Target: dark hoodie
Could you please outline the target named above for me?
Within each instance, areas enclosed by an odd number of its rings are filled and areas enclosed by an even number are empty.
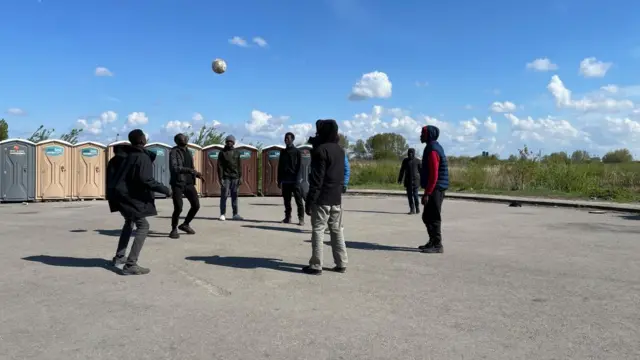
[[[437,140],[439,136],[439,129],[431,124],[422,128],[422,135],[426,135],[426,145],[423,153],[422,164],[421,185],[425,190],[425,194],[430,195],[435,189],[444,190],[448,189],[449,182],[448,169],[448,162],[444,150]]]
[[[420,160],[415,157],[415,149],[412,148],[408,150],[408,156],[402,162],[402,163],[398,178],[398,183],[403,182],[405,188],[417,188],[421,184],[420,180],[420,176],[422,169],[422,165]]]
[[[126,217],[134,217],[139,218],[157,215],[154,192],[163,193],[168,196],[171,190],[153,178],[153,162],[157,154],[142,148],[126,144],[114,147],[114,156],[107,165],[107,188],[106,195],[111,212],[120,212]]]
[[[292,144],[290,144],[285,149],[280,151],[280,155],[278,165],[278,184],[294,184],[298,183],[298,175],[300,171],[302,159],[302,155],[300,150]]]
[[[311,142],[314,147],[312,154],[309,179],[309,190],[307,196],[307,201],[308,205],[341,205],[342,189],[344,185],[345,152],[339,144],[338,126],[335,120],[321,120],[316,123],[317,135]]]

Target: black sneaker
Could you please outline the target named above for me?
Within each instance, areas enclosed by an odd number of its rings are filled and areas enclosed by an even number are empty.
[[[149,273],[150,269],[146,268],[136,265],[125,265],[122,271],[123,276],[124,275],[144,275]]]
[[[172,229],[169,235],[170,238],[173,239],[179,239],[180,237],[179,233],[178,233],[177,229]]]
[[[432,254],[443,253],[443,248],[440,244],[440,246],[432,246],[428,248],[422,249],[421,252],[424,253]]]
[[[286,217],[282,220],[282,224],[283,223],[287,224],[291,222],[291,221],[290,217]]]
[[[407,214],[408,215],[414,215],[415,213],[415,211],[414,210],[410,210]]]
[[[341,267],[335,266],[335,267],[331,269],[331,271],[341,273],[346,273],[347,269],[346,267]]]
[[[196,233],[188,224],[183,224],[179,226],[178,225],[178,229],[192,235]]]
[[[117,256],[113,258],[111,264],[112,266],[117,267],[121,265],[125,265],[126,261],[126,259],[124,256],[120,256],[120,257]]]
[[[421,250],[422,250],[433,247],[433,244],[430,240],[427,244],[419,246],[418,249]]]
[[[320,270],[314,269],[309,266],[306,266],[302,268],[302,272],[303,272],[310,275],[320,275],[322,274],[322,270]]]
[[[415,214],[420,214],[420,210],[418,209],[416,209]]]
[[[299,226],[304,226],[305,224],[305,222],[304,218],[299,218],[298,223]]]

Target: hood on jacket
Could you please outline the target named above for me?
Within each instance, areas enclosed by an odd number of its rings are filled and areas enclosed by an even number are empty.
[[[422,128],[421,136],[421,140],[426,143],[437,140],[439,136],[440,130],[436,126],[430,125],[426,126]]]
[[[117,156],[126,157],[132,153],[138,153],[142,152],[147,154],[150,158],[152,162],[156,159],[157,154],[146,149],[141,148],[127,144],[123,144],[121,145],[116,145],[114,148],[114,155]]]
[[[408,148],[408,152],[407,155],[409,159],[414,159],[415,157],[415,150],[414,148],[410,148],[409,150]]]
[[[339,143],[339,136],[338,132],[339,128],[337,122],[332,119],[327,119],[317,123],[317,140],[319,144],[330,143]]]

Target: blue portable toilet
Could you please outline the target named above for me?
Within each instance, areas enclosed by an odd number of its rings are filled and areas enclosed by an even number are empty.
[[[159,182],[170,188],[170,164],[169,153],[172,147],[166,144],[157,142],[153,142],[145,146],[148,150],[155,153],[156,155],[155,161],[153,163],[153,170],[155,180]],[[160,193],[155,193],[156,198],[165,198],[166,196]]]
[[[22,202],[35,200],[36,186],[36,156],[35,143],[27,140],[17,139],[8,139],[0,142],[0,201],[5,202]]]

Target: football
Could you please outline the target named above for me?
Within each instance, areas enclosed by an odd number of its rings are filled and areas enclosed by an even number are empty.
[[[223,74],[226,70],[227,69],[227,65],[225,61],[221,59],[215,59],[212,64],[212,69],[215,73],[219,74]]]

